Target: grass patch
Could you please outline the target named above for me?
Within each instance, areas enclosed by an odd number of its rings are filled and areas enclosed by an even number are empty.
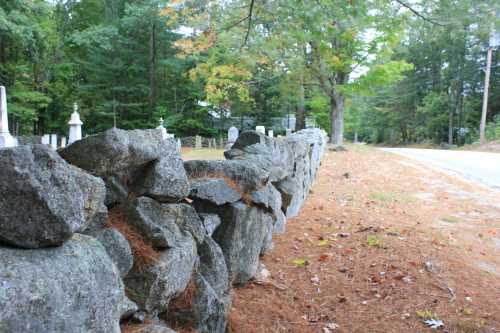
[[[459,223],[460,221],[460,219],[454,216],[446,216],[440,219],[442,220],[442,221],[446,223]]]
[[[429,310],[420,310],[415,312],[418,318],[425,320],[433,319],[437,318],[435,314]]]
[[[381,241],[380,240],[377,236],[373,235],[368,235],[366,241],[368,246],[373,247],[382,247]]]
[[[407,196],[392,192],[373,192],[369,194],[369,199],[371,200],[380,202],[385,204],[389,204],[397,202],[404,203],[410,203],[415,202],[415,198],[408,196]]]
[[[202,148],[204,149],[183,149],[181,155],[182,159],[185,160],[225,160],[224,153],[223,155],[224,151],[223,149],[208,149]]]

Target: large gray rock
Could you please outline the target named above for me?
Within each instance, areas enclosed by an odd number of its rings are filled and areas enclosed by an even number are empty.
[[[229,281],[229,275],[223,251],[220,247],[211,237],[207,237],[203,243],[198,248],[198,254],[200,259],[199,270],[200,273],[220,297],[227,293],[230,286]]]
[[[66,163],[59,155],[46,146],[42,145],[12,147],[0,150],[0,229],[0,242],[23,248],[37,248],[61,245],[71,237],[75,232],[84,230],[96,216],[99,212],[106,216],[106,207],[104,206],[105,188],[102,180]]]
[[[264,233],[264,237],[261,248],[260,255],[263,255],[268,252],[274,248],[273,237],[272,239],[273,233],[273,218],[270,214],[265,214],[264,217],[263,224],[265,229]]]
[[[222,222],[213,235],[214,240],[220,245],[224,254],[229,273],[229,280],[235,284],[244,284],[254,276],[257,270],[259,261],[259,257],[268,229],[265,223],[266,215],[265,211],[255,206],[248,206],[240,202],[220,206],[216,206],[202,201],[195,201],[194,204],[198,212],[207,213],[214,213],[218,214]]]
[[[134,130],[128,131],[114,128],[107,131],[83,139],[74,143],[63,149],[60,153],[67,161],[104,179],[108,190],[106,204],[110,205],[124,201],[131,189],[137,195],[148,195],[158,200],[170,202],[181,200],[188,195],[189,187],[186,175],[182,167],[182,161],[176,147],[175,139],[163,139],[162,135],[160,130]]]
[[[222,333],[226,332],[227,318],[230,306],[231,296],[229,293],[221,295],[220,296],[208,282],[203,275],[197,272],[194,277],[194,282],[196,286],[196,291],[191,306],[191,312],[194,326],[198,332],[205,333]]]
[[[128,242],[124,236],[117,230],[113,228],[106,228],[95,232],[93,235],[96,239],[98,239],[105,248],[108,254],[119,270],[122,278],[129,272],[133,265],[133,256],[132,251]]]
[[[184,166],[190,181],[195,181],[196,179],[217,178],[228,178],[235,182],[241,190],[241,193],[249,193],[264,186],[269,181],[269,172],[256,166],[252,161],[242,160],[193,160],[184,162]]]
[[[140,326],[142,327],[134,328],[133,332],[136,333],[176,333],[175,331],[166,326],[159,324],[148,324],[144,325]]]
[[[159,160],[148,166],[142,173],[137,176],[134,188],[134,193],[139,193],[153,198],[159,201],[166,202],[177,202],[188,196],[189,192],[189,185],[185,171],[183,166],[183,162],[177,148],[177,142],[172,138],[162,140],[162,152]]]
[[[198,243],[202,242],[206,234],[204,226],[195,210],[190,206],[186,204],[163,204],[147,197],[139,197],[128,203],[124,206],[125,218],[125,222],[131,225],[147,240],[151,242],[153,246],[160,249],[174,247],[179,238],[184,236],[181,230],[189,232],[195,239]]]
[[[217,205],[221,205],[227,203],[232,203],[237,201],[241,199],[241,193],[229,185],[226,180],[222,179],[210,178],[203,178],[199,179],[195,179],[191,182],[190,189],[190,193],[189,198],[197,200],[206,200],[211,202]]]
[[[130,131],[113,128],[104,132],[95,135],[89,136],[81,140],[77,141],[63,149],[60,153],[68,162],[101,177],[105,177],[109,175],[118,174],[125,170],[133,169],[159,159],[162,152],[162,139],[160,130],[134,130]]]
[[[273,231],[277,233],[285,233],[286,218],[282,210],[283,203],[281,194],[270,182],[266,186],[259,190],[252,192],[251,197],[253,203],[264,208],[267,211],[272,214],[273,218]]]
[[[191,278],[194,267],[197,260],[196,249],[196,243],[190,234],[185,234],[177,237],[175,244],[167,250],[162,251],[157,262],[150,264],[145,267],[133,267],[124,280],[130,298],[138,304],[140,308],[152,314],[156,314],[164,312],[168,309],[169,302],[183,291],[187,286]]]
[[[218,215],[214,214],[202,214],[204,213],[200,214],[199,215],[205,228],[206,233],[208,236],[212,236],[217,227],[221,224],[221,221]]]
[[[286,214],[286,218],[291,218],[297,216],[299,212],[300,208],[302,204],[302,200],[304,196],[303,190],[294,178],[290,177],[286,177],[285,179],[277,183],[276,182],[276,187],[280,193],[282,198],[282,209]]]
[[[61,247],[31,250],[0,247],[0,332],[12,332],[35,333],[45,332],[70,333],[120,333],[119,321],[122,314],[130,308],[130,303],[126,298],[119,272],[100,243],[92,237],[76,234]]]
[[[203,243],[198,247],[198,252],[200,260],[198,267],[196,268],[192,279],[194,293],[191,298],[189,304],[184,304],[184,307],[174,307],[168,314],[169,318],[174,318],[180,322],[190,323],[197,332],[210,333],[224,333],[227,322],[227,317],[231,302],[231,295],[227,268],[222,250],[214,240],[208,236]]]
[[[238,138],[232,148],[224,153],[227,159],[232,160],[245,160],[250,161],[256,166],[269,172],[269,177],[270,181],[274,182],[284,178],[288,175],[291,165],[293,165],[293,152],[289,151],[283,141],[269,137],[257,131],[244,131]]]

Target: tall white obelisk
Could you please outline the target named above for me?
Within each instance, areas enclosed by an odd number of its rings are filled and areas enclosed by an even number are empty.
[[[4,86],[0,86],[0,148],[4,148],[11,147],[15,146],[15,142],[9,131],[8,123],[7,102],[6,90]]]

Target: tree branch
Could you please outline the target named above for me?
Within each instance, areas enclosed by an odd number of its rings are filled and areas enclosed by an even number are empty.
[[[393,0],[395,1],[412,12],[413,14],[422,19],[425,21],[429,22],[429,23],[443,27],[447,26],[446,25],[435,21],[425,16],[413,8],[411,6],[400,0]]]
[[[248,25],[244,41],[242,45],[243,46],[245,46],[248,40],[249,35],[250,33],[252,21],[252,17],[255,0],[251,0],[249,9],[248,18]]]

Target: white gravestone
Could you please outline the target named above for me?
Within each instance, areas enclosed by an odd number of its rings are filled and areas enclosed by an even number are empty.
[[[61,137],[60,149],[61,148],[65,148],[66,146],[66,137]]]
[[[265,135],[266,131],[265,130],[265,126],[256,126],[255,130],[258,132],[259,132]]]
[[[43,135],[41,139],[41,143],[45,145],[50,145],[50,135]]]
[[[202,138],[200,136],[196,135],[195,140],[195,149],[201,149],[202,147]]]
[[[274,134],[273,130],[268,130],[268,136],[272,138],[274,137]]]
[[[292,134],[292,130],[287,128],[286,131],[286,136],[290,136]]]
[[[68,123],[70,126],[69,133],[69,137],[68,144],[71,144],[82,139],[82,127],[83,123],[80,119],[80,117],[78,111],[78,107],[77,103],[74,103],[74,112],[72,113],[70,121]]]
[[[14,138],[11,135],[9,131],[8,122],[7,103],[7,99],[5,87],[0,86],[0,148],[12,147],[16,145]]]
[[[160,118],[159,123],[160,121],[160,125],[156,128],[161,130],[163,140],[164,139],[173,138],[174,136],[173,134],[169,134],[164,126],[164,122],[163,118]]]
[[[238,138],[239,136],[239,132],[238,128],[234,127],[230,127],[228,130],[228,144],[234,144]]]
[[[51,145],[52,149],[57,150],[58,147],[57,143],[59,142],[57,141],[58,137],[57,134],[51,134],[50,137],[50,147]]]
[[[180,138],[178,138],[177,141],[177,148],[178,152],[181,152],[182,144]]]

